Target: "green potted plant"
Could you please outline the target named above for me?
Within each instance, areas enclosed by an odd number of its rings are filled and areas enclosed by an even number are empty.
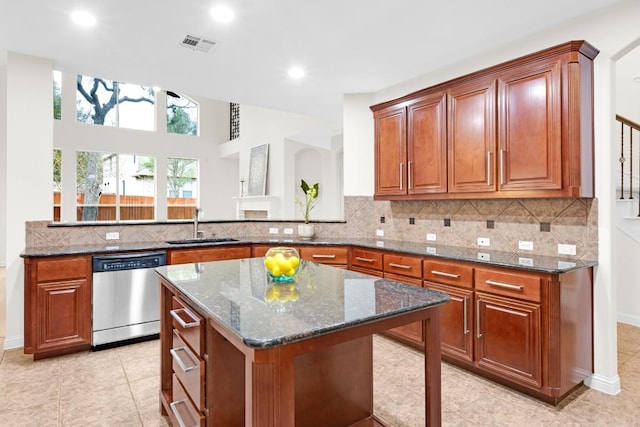
[[[304,193],[304,200],[296,196],[296,201],[303,211],[304,220],[304,224],[298,224],[298,233],[301,238],[306,239],[310,239],[314,234],[314,228],[313,224],[309,224],[311,210],[314,208],[318,201],[319,191],[319,182],[311,186],[302,179],[300,187]]]

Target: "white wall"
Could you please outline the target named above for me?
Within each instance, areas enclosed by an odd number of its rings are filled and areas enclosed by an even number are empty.
[[[316,182],[320,182],[320,190],[322,194],[322,200],[313,212],[312,220],[342,218],[342,188],[337,185],[337,176],[341,174],[336,168],[341,165],[341,138],[328,136],[318,145],[303,143],[304,135],[309,135],[310,140],[315,140],[319,130],[326,129],[328,125],[327,120],[250,106],[241,105],[240,116],[240,140],[231,144],[238,144],[240,176],[247,180],[249,173],[250,151],[252,147],[269,143],[269,153],[266,194],[270,196],[278,196],[280,203],[280,219],[302,219],[301,215],[295,204],[295,195],[299,194],[299,182],[295,174],[295,166],[296,153],[305,149],[312,149],[317,153],[319,166],[323,172]]]
[[[383,102],[406,94],[504,61],[571,40],[587,40],[601,51],[595,62],[595,141],[596,195],[598,199],[599,265],[595,270],[594,315],[595,375],[587,382],[593,387],[609,393],[617,393],[620,389],[617,367],[616,331],[617,289],[614,275],[615,263],[615,237],[612,218],[614,202],[612,171],[615,157],[610,142],[614,137],[613,122],[615,115],[615,92],[614,69],[615,60],[638,36],[637,18],[640,14],[640,1],[625,0],[610,8],[596,12],[524,40],[517,40],[495,52],[483,54],[460,63],[386,89],[370,95],[346,95],[344,104],[345,168],[345,196],[373,195],[373,123],[368,105]]]
[[[6,180],[7,182],[6,171],[7,140],[6,115],[7,96],[6,87],[6,71],[7,51],[0,51],[0,171],[4,171],[0,176],[0,212],[6,212]],[[6,266],[6,221],[0,221],[0,266]]]
[[[52,112],[52,61],[9,52],[7,56],[6,77],[7,86],[6,97],[7,158],[6,167],[6,208],[5,212],[7,273],[6,278],[7,323],[5,347],[9,348],[23,345],[23,263],[20,255],[25,243],[25,222],[51,217],[51,191],[53,135]]]

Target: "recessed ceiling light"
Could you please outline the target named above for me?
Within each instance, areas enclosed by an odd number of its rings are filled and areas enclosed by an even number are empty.
[[[236,14],[228,7],[224,5],[216,5],[211,10],[211,15],[214,20],[221,23],[227,23],[233,20]]]
[[[288,73],[289,77],[293,78],[294,79],[300,79],[305,76],[305,71],[300,67],[294,66],[289,69]]]
[[[89,12],[85,10],[77,10],[71,13],[71,18],[77,25],[88,27],[92,26],[96,24],[96,18]]]

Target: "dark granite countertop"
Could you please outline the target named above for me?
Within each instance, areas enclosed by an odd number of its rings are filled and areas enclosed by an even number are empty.
[[[536,272],[558,274],[573,270],[597,265],[597,261],[589,261],[566,257],[534,255],[441,245],[393,240],[384,240],[349,238],[315,238],[311,240],[301,240],[294,237],[287,238],[267,236],[259,237],[240,237],[234,236],[238,241],[209,244],[199,243],[171,244],[164,242],[145,242],[96,245],[76,245],[28,248],[21,254],[23,258],[68,255],[115,253],[133,251],[146,251],[230,245],[265,244],[290,245],[305,245],[326,246],[330,245],[351,246],[373,249],[380,249],[413,255],[460,261],[473,262],[490,266],[500,266]]]
[[[262,258],[245,259],[165,266],[157,268],[157,272],[171,283],[207,316],[221,323],[240,338],[250,348],[270,348],[372,321],[446,303],[450,298],[447,294],[303,260],[294,282],[275,284],[268,278]]]

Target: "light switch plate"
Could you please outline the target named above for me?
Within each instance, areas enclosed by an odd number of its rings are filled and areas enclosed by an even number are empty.
[[[289,235],[293,234],[293,228],[284,228],[284,230],[283,231],[285,235]]]
[[[489,238],[479,237],[477,240],[477,245],[479,246],[483,246],[487,247],[490,246],[490,240]]]
[[[519,257],[518,261],[519,265],[532,267],[534,265],[534,261],[532,258],[524,257]]]
[[[384,230],[380,229],[377,229],[376,232],[376,236],[381,237],[385,236],[384,235]]]
[[[278,228],[269,228],[269,234],[278,234],[279,231]]]
[[[426,238],[427,241],[436,241],[436,234],[434,233],[427,233]]]
[[[567,255],[576,255],[576,245],[566,244],[558,244],[558,254]]]
[[[119,239],[119,232],[107,232],[106,235],[106,240],[115,240]]]
[[[518,248],[521,250],[533,250],[533,242],[531,241],[519,241],[518,244]]]

